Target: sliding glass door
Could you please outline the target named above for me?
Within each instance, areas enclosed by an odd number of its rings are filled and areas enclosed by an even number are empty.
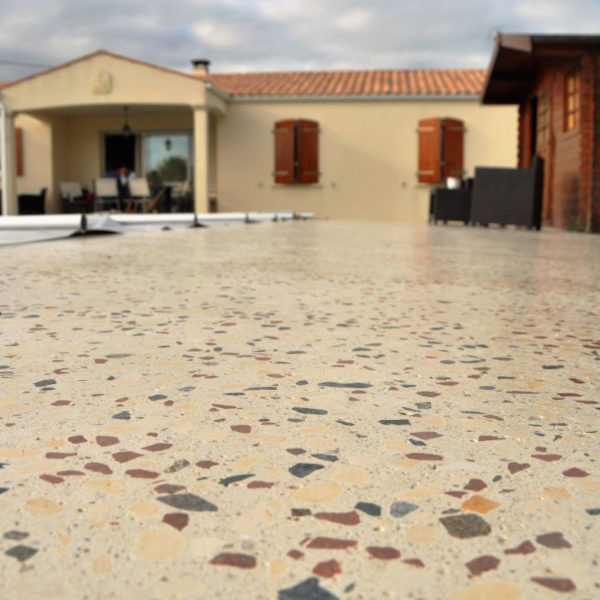
[[[182,182],[191,179],[192,150],[192,134],[177,132],[179,133],[152,133],[144,134],[143,141],[143,153],[144,171],[146,176],[158,178],[162,183],[175,182]]]

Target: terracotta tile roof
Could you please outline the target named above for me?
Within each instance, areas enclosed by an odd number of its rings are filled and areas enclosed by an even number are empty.
[[[448,70],[401,70],[282,72],[234,74],[210,74],[208,80],[233,97],[320,97],[326,96],[341,97],[364,96],[478,96],[482,90],[486,71],[478,69],[452,69]]]

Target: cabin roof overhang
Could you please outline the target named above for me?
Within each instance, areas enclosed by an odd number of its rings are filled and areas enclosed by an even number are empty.
[[[535,83],[540,66],[549,61],[576,59],[581,56],[584,51],[595,48],[600,48],[600,36],[574,35],[545,35],[503,34],[499,33],[487,73],[481,98],[482,104],[519,104],[530,94]]]

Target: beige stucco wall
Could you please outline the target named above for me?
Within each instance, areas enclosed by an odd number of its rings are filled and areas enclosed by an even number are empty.
[[[187,77],[161,69],[107,54],[101,53],[21,81],[16,85],[5,87],[2,91],[3,100],[10,111],[25,111],[73,106],[106,105],[117,104],[204,105],[206,101],[206,91],[204,82],[194,77]],[[104,82],[108,81],[108,86],[103,89],[98,77],[104,73]]]
[[[516,166],[517,111],[514,107],[484,107],[474,100],[466,101],[428,100],[375,101],[274,102],[229,102],[227,116],[218,122],[218,147],[217,155],[219,207],[221,211],[290,209],[297,211],[314,211],[319,217],[338,218],[425,221],[428,213],[429,186],[417,185],[417,121],[427,117],[455,117],[464,121],[467,129],[465,135],[464,162],[468,175],[472,175],[475,165]],[[306,118],[318,120],[320,127],[320,183],[315,185],[277,185],[273,183],[273,125],[276,120],[289,118]]]
[[[94,179],[100,176],[104,169],[104,151],[103,138],[104,134],[119,134],[123,125],[123,115],[110,116],[90,115],[66,118],[64,124],[64,145],[67,154],[70,158],[63,167],[61,174],[62,180],[77,181],[90,186]],[[167,132],[192,132],[191,110],[184,114],[149,114],[136,115],[134,111],[130,115],[128,121],[135,134]],[[141,172],[141,155],[138,151],[138,172]]]
[[[23,175],[17,177],[17,194],[38,194],[44,186],[51,194],[52,188],[52,174],[53,170],[52,155],[52,131],[51,124],[47,121],[38,119],[28,115],[19,115],[15,120],[15,126],[22,128],[23,158]]]
[[[119,133],[123,125],[123,116],[120,112],[112,115],[95,114],[91,111],[87,113],[69,116],[55,115],[51,112],[34,116],[22,114],[16,118],[16,125],[23,128],[24,175],[17,178],[17,193],[38,193],[42,187],[47,187],[46,209],[49,213],[60,212],[59,182],[64,181],[75,181],[92,191],[94,179],[101,176],[104,170],[103,135],[107,133]],[[169,113],[161,112],[154,113],[147,111],[142,114],[130,113],[129,122],[135,134],[166,132],[179,132],[192,133],[192,109]],[[142,153],[138,152],[138,172],[142,172]]]
[[[2,88],[1,96],[9,115],[16,115],[16,124],[23,127],[26,171],[17,183],[16,193],[37,192],[44,186],[49,189],[46,210],[52,212],[59,210],[58,185],[60,181],[73,180],[88,186],[102,171],[102,133],[120,131],[123,123],[123,106],[130,107],[130,126],[137,132],[174,131],[193,131],[199,117],[209,110],[223,115],[227,109],[223,99],[213,92],[207,90],[204,82],[197,77],[187,76],[104,52],[100,52]],[[209,147],[206,128],[201,128],[195,147],[196,171],[205,175],[201,178],[206,182]],[[195,187],[202,206],[207,204],[208,183]],[[16,211],[16,200],[7,202],[10,211]]]

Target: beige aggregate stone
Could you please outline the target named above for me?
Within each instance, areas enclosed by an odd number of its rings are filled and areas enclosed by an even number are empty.
[[[478,583],[463,589],[455,592],[452,596],[457,600],[520,600],[522,595],[519,589],[510,583],[501,581],[488,581],[486,582]]]
[[[174,559],[183,552],[185,544],[185,540],[183,536],[175,531],[165,530],[149,530],[141,533],[138,537],[136,545],[136,553],[141,557],[148,561],[162,561]]]
[[[64,511],[64,507],[60,504],[52,500],[45,498],[34,498],[25,502],[24,509],[29,514],[37,516],[53,516],[61,513]]]
[[[326,481],[307,485],[295,490],[291,490],[290,494],[294,499],[315,503],[324,503],[335,499],[342,493],[342,487],[338,483],[329,481],[329,482]]]

